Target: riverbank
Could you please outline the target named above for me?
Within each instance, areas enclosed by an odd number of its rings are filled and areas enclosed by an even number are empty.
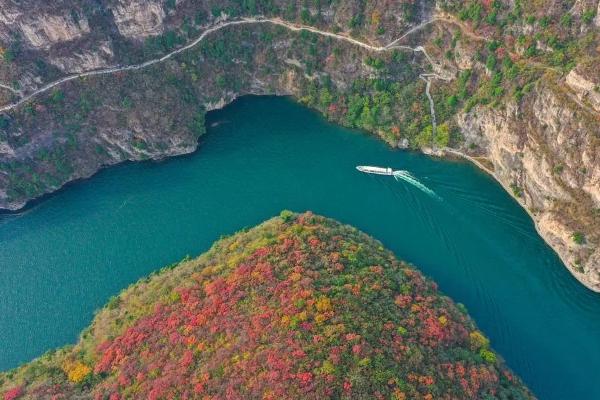
[[[570,261],[565,255],[565,254],[553,247],[553,245],[546,239],[547,233],[545,229],[541,229],[539,216],[535,214],[524,204],[523,200],[514,193],[513,189],[500,179],[491,169],[475,158],[458,150],[449,148],[444,148],[443,151],[452,155],[469,161],[474,165],[492,177],[496,182],[502,186],[506,193],[508,193],[522,208],[529,216],[533,222],[537,233],[543,238],[554,251],[572,275],[583,285],[588,289],[596,293],[600,292],[600,290],[597,282],[593,283],[588,280],[585,274],[583,274],[570,267]]]
[[[598,314],[600,310],[600,298],[578,283],[536,233],[530,219],[499,185],[468,162],[450,162],[407,151],[392,150],[373,136],[334,125],[289,99],[274,97],[245,97],[207,117],[208,134],[202,137],[200,152],[156,162],[127,163],[107,169],[54,195],[23,214],[0,216],[0,265],[5,266],[0,286],[0,333],[7,346],[0,346],[0,370],[14,367],[51,349],[77,342],[77,336],[91,321],[95,311],[112,296],[160,267],[206,250],[219,237],[259,223],[283,209],[310,209],[352,225],[376,237],[399,257],[421,267],[424,274],[433,278],[445,293],[464,304],[498,351],[541,399],[560,400],[573,396],[596,398],[595,388],[588,384],[600,366]],[[384,165],[407,170],[443,199],[441,203],[406,183],[359,173],[354,166],[361,164]]]
[[[87,177],[102,167],[123,162],[162,158],[196,150],[198,136],[205,131],[203,120],[205,111],[221,107],[246,94],[289,94],[340,124],[377,133],[390,143],[401,140],[416,149],[437,138],[438,122],[445,134],[442,139],[448,142],[458,129],[484,152],[495,147],[506,147],[502,154],[490,153],[492,161],[508,171],[501,185],[514,187],[530,200],[529,208],[544,211],[552,228],[561,234],[550,239],[548,232],[544,236],[561,256],[570,270],[584,275],[589,287],[600,286],[598,235],[600,227],[593,223],[595,162],[593,124],[575,112],[559,118],[546,116],[546,109],[557,115],[565,107],[552,90],[541,90],[556,78],[545,75],[532,91],[531,81],[525,94],[521,89],[522,101],[512,101],[510,95],[502,97],[505,106],[493,107],[473,104],[490,102],[479,88],[492,72],[474,56],[483,52],[495,57],[486,46],[486,37],[468,31],[459,43],[452,38],[467,27],[443,14],[434,16],[379,46],[375,40],[353,37],[351,32],[287,21],[281,18],[245,17],[235,20],[214,18],[197,37],[162,56],[142,63],[84,72],[46,85],[5,109],[9,116],[1,118],[8,138],[0,155],[0,204],[15,210],[31,199],[57,189],[70,180]],[[495,73],[499,78],[524,70],[528,80],[542,73],[534,61],[525,58],[509,62]],[[567,153],[554,141],[559,132],[581,136]],[[458,112],[465,109],[478,110],[458,121]],[[444,57],[444,46],[453,46],[454,57]],[[518,125],[489,136],[495,127],[506,127],[513,123]],[[545,133],[544,126],[551,126],[556,135],[540,138]],[[585,245],[573,246],[574,235],[584,238]],[[528,114],[526,126],[514,115]],[[515,88],[500,86],[495,93],[504,93]],[[487,121],[480,120],[479,115],[491,114]],[[439,47],[430,43],[437,34]],[[557,210],[556,203],[571,202]],[[441,85],[431,85],[431,79],[438,79]],[[547,123],[547,119],[560,121],[559,125]],[[539,110],[528,110],[534,104]],[[520,161],[525,156],[528,166]],[[564,179],[556,171],[564,171]]]

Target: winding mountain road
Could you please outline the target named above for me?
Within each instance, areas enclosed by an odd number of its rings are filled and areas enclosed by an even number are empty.
[[[92,70],[67,76],[47,84],[36,90],[22,97],[13,103],[0,107],[0,112],[6,112],[14,109],[34,98],[62,84],[79,78],[117,73],[117,72],[139,70],[165,61],[183,52],[196,46],[212,33],[230,26],[268,23],[284,27],[292,31],[307,31],[324,36],[347,42],[374,52],[384,52],[396,49],[408,50],[415,52],[422,52],[430,63],[436,73],[424,76],[426,81],[433,77],[445,80],[453,79],[447,74],[443,74],[440,66],[434,63],[422,46],[413,47],[397,45],[400,40],[430,23],[435,21],[435,17],[413,28],[402,36],[385,46],[375,46],[344,35],[321,30],[310,26],[295,24],[276,18],[252,17],[231,21],[221,22],[203,31],[201,35],[190,43],[159,58],[153,59],[140,64],[124,66],[115,66],[103,69]],[[22,93],[4,84],[0,84],[0,86],[9,90],[18,95],[22,95]]]

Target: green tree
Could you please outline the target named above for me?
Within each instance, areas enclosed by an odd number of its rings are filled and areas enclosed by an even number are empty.
[[[58,89],[54,89],[51,94],[50,97],[50,101],[55,104],[61,103],[64,99],[64,92]]]
[[[0,129],[2,129],[3,130],[8,128],[10,121],[8,117],[4,115],[0,115]]]
[[[491,54],[487,57],[486,64],[486,68],[491,71],[492,71],[496,68],[497,62],[496,57],[493,55],[495,54]]]
[[[319,96],[319,102],[321,107],[324,108],[328,107],[332,102],[333,100],[333,96],[326,87],[321,89]]]
[[[436,130],[435,137],[434,139],[437,146],[440,147],[447,147],[450,141],[450,131],[449,126],[445,123],[440,125],[439,125]]]
[[[596,15],[596,11],[594,10],[588,10],[584,12],[582,16],[582,19],[585,24],[590,24]]]
[[[577,244],[580,245],[584,244],[586,241],[585,236],[582,232],[578,231],[576,232],[574,232],[572,236],[573,241]]]
[[[419,148],[430,147],[432,144],[433,133],[433,129],[432,125],[428,125],[420,131],[420,132],[415,139],[415,143]]]
[[[451,95],[446,101],[449,107],[454,108],[458,103],[458,97],[455,95]]]
[[[165,4],[165,8],[167,12],[170,10],[174,10],[176,6],[176,0],[166,0]]]
[[[491,364],[495,364],[497,360],[497,358],[495,354],[491,351],[486,349],[482,349],[479,353],[482,358],[486,363]]]
[[[371,128],[375,126],[376,122],[375,114],[368,103],[363,106],[362,112],[360,116],[360,125],[365,128]]]
[[[196,113],[191,122],[190,127],[195,136],[198,137],[202,136],[206,131],[205,122],[205,112],[206,111],[202,110]]]
[[[572,16],[570,13],[566,13],[561,17],[560,22],[561,25],[567,27],[571,26],[572,22]]]

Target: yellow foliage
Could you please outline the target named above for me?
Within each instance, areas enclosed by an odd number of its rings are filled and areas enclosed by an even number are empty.
[[[396,389],[393,394],[392,400],[406,400],[406,394],[398,389]]]
[[[320,313],[315,316],[315,321],[317,324],[321,324],[327,320],[329,318],[324,314],[322,314]]]
[[[305,311],[299,312],[301,313],[296,314],[298,321],[306,321],[308,318],[307,312]]]
[[[66,361],[62,367],[63,371],[71,382],[78,383],[82,381],[91,371],[91,368],[79,361]]]
[[[296,272],[295,272],[291,274],[290,275],[290,280],[294,282],[296,282],[300,280],[302,276],[300,273]]]
[[[369,366],[371,363],[371,359],[368,357],[361,359],[358,363],[359,366],[364,367]]]
[[[344,332],[346,327],[342,324],[336,324],[334,325],[329,325],[325,327],[323,332],[326,337],[329,338],[335,337],[339,336],[339,334]]]
[[[319,312],[323,312],[330,311],[332,308],[331,300],[329,298],[325,297],[321,297],[321,298],[317,300],[316,307]]]
[[[471,346],[476,349],[485,348],[489,347],[489,339],[488,339],[479,331],[474,331],[469,334],[470,338]]]
[[[377,26],[381,21],[381,13],[377,10],[373,12],[371,16],[371,24]]]
[[[168,299],[168,304],[172,304],[176,303],[180,301],[180,294],[176,291],[174,290],[169,294]]]
[[[333,363],[329,360],[325,360],[322,364],[321,371],[323,374],[332,374],[334,373],[336,369]]]
[[[243,254],[233,254],[235,255],[231,255],[226,261],[228,269],[229,268],[237,267],[244,258],[246,256]]]

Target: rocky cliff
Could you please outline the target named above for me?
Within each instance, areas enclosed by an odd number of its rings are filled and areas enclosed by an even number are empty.
[[[458,120],[466,139],[463,151],[486,157],[492,163],[494,174],[503,184],[530,212],[537,225],[538,231],[559,254],[568,268],[580,281],[593,290],[600,291],[600,248],[597,247],[600,203],[600,154],[598,136],[598,123],[593,114],[580,107],[559,89],[546,82],[541,82],[522,103],[508,102],[504,108],[499,110],[476,107],[468,113],[460,114]],[[576,232],[585,232],[585,242],[577,243]],[[476,149],[468,148],[474,144]]]
[[[69,74],[109,67],[109,73],[70,80],[47,90],[0,115],[0,208],[19,209],[30,199],[52,191],[71,180],[89,176],[103,166],[127,160],[154,159],[194,151],[203,129],[204,113],[245,94],[288,94],[319,110],[336,122],[374,132],[391,144],[438,150],[448,145],[491,166],[491,172],[531,212],[541,234],[558,253],[576,277],[593,290],[600,291],[600,204],[599,119],[598,32],[598,1],[488,2],[439,1],[401,2],[323,1],[308,5],[302,2],[259,1],[203,2],[156,0],[66,1],[52,2],[0,0],[0,37],[3,59],[0,63],[0,104],[10,104]],[[156,64],[133,70],[115,71],[119,66],[139,64],[159,58],[194,41],[202,32],[238,19],[258,15],[289,24],[253,23],[218,28],[189,49]],[[437,124],[433,123],[425,80],[430,82]],[[367,48],[396,44],[382,52]],[[297,26],[313,27],[319,31],[296,31]]]

